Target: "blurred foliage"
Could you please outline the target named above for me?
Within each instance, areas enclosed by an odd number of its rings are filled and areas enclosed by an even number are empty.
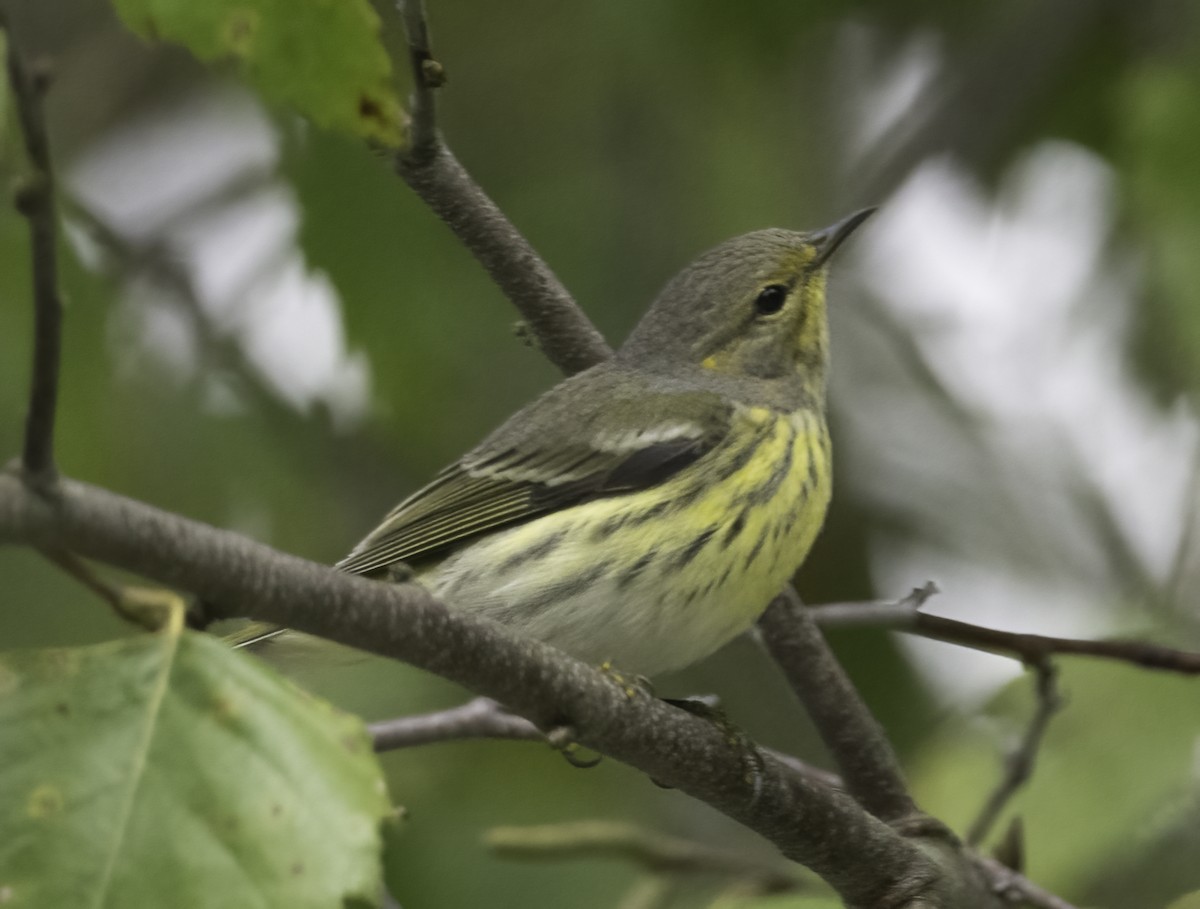
[[[1180,892],[1200,886],[1200,869],[1193,862],[1169,875],[1155,865],[1163,858],[1156,849],[1141,853],[1134,846],[1173,826],[1194,827],[1198,790],[1193,764],[1197,727],[1195,680],[1167,675],[1131,672],[1121,667],[1084,661],[1065,664],[1060,684],[1066,707],[1053,719],[1032,780],[1013,800],[1010,813],[1023,818],[1029,875],[1052,892],[1089,895],[1076,901],[1109,909],[1141,909],[1164,904]],[[969,728],[945,726],[924,743],[910,770],[920,804],[958,829],[966,828],[1000,771],[999,757],[1014,745],[1033,711],[1029,681],[1014,682]],[[1125,863],[1119,887],[1114,872]],[[1106,883],[1096,887],[1098,874]]]
[[[264,96],[288,102],[320,126],[342,130],[393,146],[399,145],[399,102],[390,83],[391,65],[378,40],[379,20],[367,0],[336,3],[296,4],[274,0],[213,0],[200,4],[179,0],[115,0],[114,6],[127,26],[147,39],[179,41],[203,61],[236,60]]]
[[[1192,418],[1200,368],[1200,121],[1197,8],[1185,2],[874,0],[566,4],[527,0],[491,7],[430,1],[436,51],[451,78],[441,97],[442,128],[458,155],[546,257],[610,339],[619,339],[667,277],[704,246],[762,225],[821,226],[858,202],[885,203],[924,162],[952,160],[985,189],[999,185],[1021,155],[1052,139],[1089,147],[1113,173],[1116,227],[1107,257],[1135,260],[1120,347],[1137,367],[1120,388]],[[272,149],[223,181],[255,177],[300,224],[260,256],[269,266],[221,304],[193,300],[154,276],[153,256],[194,266],[194,236],[219,237],[230,224],[213,217],[212,185],[174,196],[169,188],[223,153],[242,122],[230,73],[130,35],[103,0],[15,0],[8,7],[21,46],[56,63],[48,111],[71,224],[87,194],[145,202],[117,220],[135,255],[99,255],[76,228],[64,243],[64,290],[68,304],[58,456],[67,473],[322,561],[336,559],[391,505],[556,378],[550,366],[513,337],[515,314],[450,234],[361,142],[302,122],[285,106],[260,114]],[[1116,667],[1064,666],[1069,705],[1055,720],[1031,786],[1018,798],[1034,878],[1082,905],[1155,909],[1193,889],[1197,799],[1192,752],[1200,724],[1195,683]],[[432,746],[383,758],[390,786],[410,812],[396,872],[403,904],[613,907],[638,877],[636,869],[604,863],[513,865],[488,856],[479,839],[488,826],[611,816],[747,852],[767,847],[717,814],[610,761],[585,773],[529,742]],[[880,539],[925,537],[920,518],[873,500],[841,465],[885,463],[893,448],[856,449],[844,415],[877,383],[892,383],[891,358],[914,366],[903,387],[914,411],[949,412],[958,380],[923,363],[940,327],[873,306],[849,278],[857,260],[848,256],[834,282],[834,431],[840,481],[826,530],[798,581],[812,602],[897,596],[905,590],[878,589]],[[885,634],[846,631],[834,644],[901,751],[922,802],[962,830],[999,775],[999,757],[1031,709],[1027,683],[1015,682],[985,706],[958,701],[929,683],[923,663]],[[340,356],[367,364],[366,406],[339,410],[336,399],[288,397],[262,351],[288,350],[299,316],[284,316],[265,340],[251,331],[277,262],[294,254],[306,279],[326,276],[337,291]],[[9,648],[91,643],[124,633],[110,613],[30,552],[0,550],[0,639]],[[757,738],[820,763],[826,757],[775,670],[744,640],[658,687],[666,695],[719,691],[731,716]],[[0,451],[18,451],[29,358],[29,278],[24,224],[7,206],[0,213]],[[410,668],[366,659],[295,669],[302,684],[371,719],[450,706],[465,694]],[[1177,575],[1172,590],[1124,590],[1092,603],[1115,624],[1184,643],[1197,635],[1196,585]],[[968,519],[1021,529],[1024,516],[994,493],[1016,440],[980,425],[972,442],[990,455],[952,486]],[[345,85],[317,78],[321,98],[307,100],[261,69],[257,83],[321,123],[320,105],[344,103]],[[175,120],[200,96],[216,111],[202,139],[172,140]],[[283,57],[302,89],[308,77],[347,57],[327,50]],[[9,184],[23,168],[9,113],[0,138],[0,176]],[[829,909],[827,898],[723,899],[721,905]],[[394,9],[380,3],[383,43],[395,59],[404,45]],[[126,171],[86,168],[123,136]],[[370,49],[355,79],[374,90],[387,71]],[[958,449],[939,434],[919,439],[931,462]],[[1109,318],[1099,299],[1080,300],[1081,326]],[[998,556],[968,539],[960,545],[984,567]],[[215,257],[237,260],[266,227]],[[719,894],[687,892],[674,905],[705,905]],[[1132,470],[1124,480],[1132,500],[1148,477]],[[1195,553],[1181,545],[1180,572],[1196,571]],[[919,562],[905,567],[915,585],[934,569]],[[161,160],[136,157],[157,142],[171,151]],[[974,411],[962,404],[945,425],[969,423]],[[1060,604],[1040,603],[1049,621]]]
[[[1200,293],[1200,211],[1195,204],[1200,195],[1200,173],[1196,166],[1200,143],[1194,124],[1178,114],[1200,104],[1200,43],[1194,42],[1175,59],[1149,63],[1127,81],[1120,99],[1124,130],[1118,150],[1128,174],[1132,222],[1149,242],[1153,282],[1148,306],[1141,316],[1140,354],[1147,375],[1161,393],[1168,395],[1181,386],[1200,390]]]

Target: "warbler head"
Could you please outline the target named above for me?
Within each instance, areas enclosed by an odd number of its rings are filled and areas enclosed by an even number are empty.
[[[875,209],[860,211],[826,229],[807,233],[772,228],[734,238],[705,253],[670,281],[619,351],[620,359],[637,367],[672,372],[688,366],[729,378],[791,381],[823,393],[828,340],[825,298],[827,266],[834,251]]]

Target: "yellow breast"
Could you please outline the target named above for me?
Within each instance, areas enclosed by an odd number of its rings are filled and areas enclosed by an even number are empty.
[[[747,626],[788,581],[805,558],[823,522],[832,490],[829,440],[823,417],[807,410],[785,415],[755,407],[741,413],[745,428],[734,434],[745,441],[730,446],[713,467],[725,475],[697,511],[695,524],[719,523],[722,527],[707,565],[682,578],[688,591],[699,590],[699,597],[714,594],[736,602],[736,615],[725,613],[729,620]]]
[[[694,663],[749,627],[803,561],[823,521],[830,494],[829,440],[821,414],[803,411],[787,415],[764,408],[742,408],[727,441],[691,468],[648,490],[586,502],[489,537],[450,560],[428,583],[453,606],[477,611],[592,662],[613,661],[619,668],[648,675]],[[515,563],[514,556],[523,553],[519,568],[498,577],[495,566]]]

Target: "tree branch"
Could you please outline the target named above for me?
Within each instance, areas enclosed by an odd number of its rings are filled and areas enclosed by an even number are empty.
[[[62,306],[57,284],[57,224],[54,204],[55,184],[42,104],[49,82],[49,71],[44,67],[30,68],[11,40],[7,52],[7,67],[31,172],[16,192],[16,206],[27,221],[30,230],[34,312],[34,344],[29,402],[26,418],[22,463],[31,483],[46,492],[55,482],[54,431],[60,369]],[[8,29],[0,17],[0,28]]]
[[[759,621],[766,649],[782,669],[792,688],[809,713],[841,772],[848,790],[867,811],[886,822],[915,817],[919,812],[907,790],[898,760],[882,729],[874,718],[829,648],[810,611],[804,606],[793,588],[789,588],[774,600]]]
[[[650,697],[631,697],[605,675],[538,641],[521,639],[494,623],[447,609],[417,585],[373,582],[273,550],[233,533],[213,528],[85,484],[64,480],[53,504],[30,491],[17,475],[0,473],[0,542],[61,547],[197,594],[220,607],[222,617],[247,617],[278,624],[419,666],[498,700],[539,726],[571,724],[577,732],[579,743],[642,770],[654,779],[697,798],[770,839],[784,854],[825,878],[851,907],[882,909],[915,906],[940,894],[981,894],[975,874],[963,861],[938,865],[923,848],[863,811],[848,795],[806,780],[763,753],[757,774],[747,775],[741,749],[710,723]]]
[[[1078,909],[1074,905],[1042,889],[1017,872],[992,859],[977,856],[975,862],[991,882],[991,888],[993,893],[1003,899],[1006,905],[1020,904],[1035,909]]]
[[[493,828],[485,835],[485,843],[498,857],[513,859],[561,859],[607,857],[626,858],[658,874],[710,874],[726,876],[753,884],[756,892],[765,894],[791,892],[804,888],[807,883],[794,873],[778,864],[692,841],[647,830],[631,824],[596,820],[534,826]]]
[[[476,739],[524,740],[549,742],[548,736],[533,723],[506,710],[503,705],[489,698],[479,697],[455,708],[375,722],[368,726],[377,753],[441,742]],[[785,768],[814,784],[836,789],[844,789],[841,778],[836,774],[808,763],[792,755],[769,748],[760,747],[760,751],[769,755]]]
[[[483,738],[546,741],[546,736],[536,725],[507,711],[498,702],[486,697],[478,697],[456,708],[413,716],[402,717],[370,724],[368,728],[373,739],[376,753],[439,742]]]
[[[1005,771],[999,783],[989,796],[967,835],[966,842],[973,847],[983,842],[1008,801],[1031,778],[1037,753],[1052,717],[1063,705],[1057,687],[1057,671],[1049,661],[1035,665],[1037,707],[1020,744],[1005,758]]]
[[[823,629],[869,627],[889,629],[1019,659],[1028,664],[1036,665],[1055,655],[1074,655],[1110,659],[1149,669],[1163,670],[1188,675],[1200,675],[1200,653],[1180,650],[1149,642],[1129,639],[1085,640],[1002,631],[921,612],[920,607],[937,588],[928,583],[900,601],[883,601],[833,604],[815,607],[811,611],[816,621]]]
[[[574,374],[611,356],[611,349],[550,268],[461,165],[443,141],[436,127],[435,90],[446,80],[443,68],[432,55],[423,0],[398,0],[405,24],[414,81],[413,109],[406,146],[397,153],[394,164],[398,174],[447,225],[487,271],[491,278],[521,313],[545,355],[566,375]]]
[[[440,141],[436,123],[436,90],[446,83],[446,74],[441,64],[433,57],[425,9],[424,0],[397,0],[397,6],[402,18],[406,35],[413,88],[411,121],[408,130],[408,145],[403,153],[410,157],[418,158],[431,155]]]

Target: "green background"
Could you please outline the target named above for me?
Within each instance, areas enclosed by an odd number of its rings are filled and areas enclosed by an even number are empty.
[[[441,97],[442,128],[457,154],[552,265],[610,340],[619,341],[669,275],[706,246],[755,227],[822,227],[861,203],[884,207],[843,258],[832,289],[836,492],[827,528],[797,582],[810,602],[898,596],[932,576],[948,591],[931,609],[1027,631],[1140,634],[1180,646],[1200,647],[1195,536],[1196,393],[1200,375],[1200,30],[1196,6],[1180,2],[759,2],[431,2],[436,49],[451,78]],[[325,562],[341,556],[389,507],[557,377],[548,363],[514,337],[515,313],[452,236],[358,138],[303,122],[268,73],[264,101],[231,61],[202,66],[178,47],[145,44],[93,0],[23,0],[9,10],[26,52],[51,56],[57,75],[47,111],[72,231],[62,266],[67,315],[57,453],[66,473]],[[1198,683],[1117,666],[1072,662],[1063,673],[1067,707],[1054,724],[1032,785],[1018,797],[1032,877],[1080,905],[1147,909],[1200,888],[1195,744],[1200,727]],[[513,864],[489,857],[480,840],[487,827],[607,816],[752,851],[769,848],[713,812],[610,761],[583,772],[533,743],[437,745],[384,757],[394,798],[408,809],[400,898],[405,906],[614,906],[636,873],[620,863]],[[945,663],[946,647],[907,649],[879,631],[836,634],[838,652],[898,746],[922,804],[964,830],[1032,707],[1028,682],[997,691],[996,665],[973,653]],[[0,550],[0,641],[6,649],[89,643],[128,633],[99,604],[28,551]],[[368,374],[366,394],[303,394],[271,370],[264,348],[304,372],[295,326],[275,336],[256,308],[281,286],[279,255],[332,284],[345,337],[330,349]],[[744,639],[694,669],[660,682],[661,694],[719,692],[731,716],[758,739],[819,762],[825,758],[773,667]],[[190,275],[189,242],[218,241],[243,202],[278,193],[299,227],[261,255],[262,271],[199,315],[175,278]],[[346,656],[288,668],[304,683],[371,720],[453,705],[466,693],[410,668]],[[17,452],[27,384],[30,316],[25,226],[12,210],[0,207],[0,453]],[[162,188],[184,184],[225,137],[259,130],[264,151],[179,201]],[[128,256],[96,250],[73,203],[98,197],[138,203],[119,222]],[[1057,322],[1038,302],[1081,254],[1056,227],[1075,219],[1095,234],[1093,254]],[[204,126],[147,165],[139,158],[200,100]],[[950,174],[961,190],[929,210],[912,202],[929,174]],[[9,109],[0,138],[0,176],[10,183],[23,167]],[[136,127],[118,170],[97,169],[97,154]],[[1061,382],[1081,342],[1096,335],[1108,346]],[[396,13],[381,5],[383,42],[394,56],[403,44]],[[677,905],[706,905],[710,886],[683,893]],[[998,310],[971,309],[974,291],[998,297]],[[1026,340],[986,355],[990,336]],[[344,50],[331,35],[315,56]]]

